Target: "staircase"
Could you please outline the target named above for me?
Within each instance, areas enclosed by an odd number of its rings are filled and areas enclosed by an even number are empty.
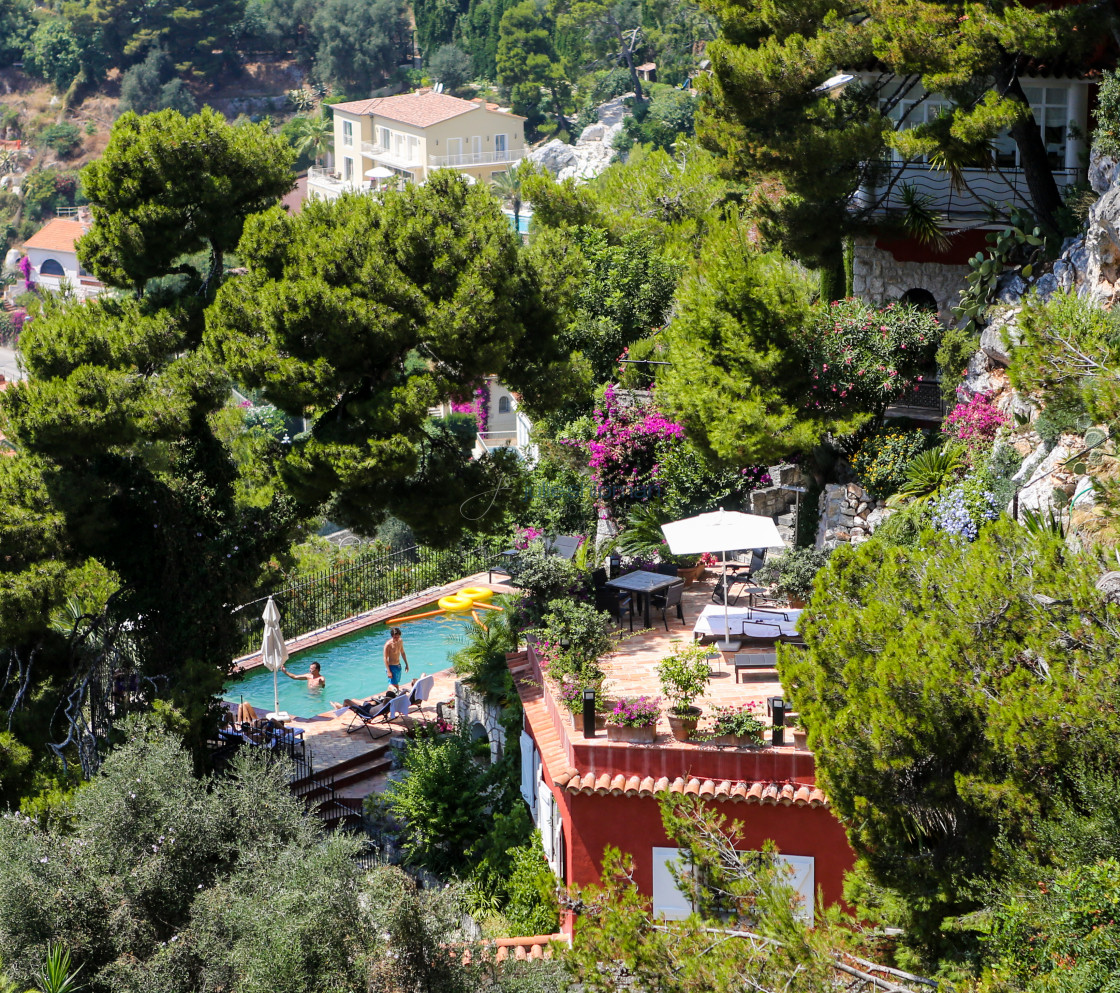
[[[344,787],[389,770],[393,763],[387,739],[376,743],[369,750],[322,771],[293,780],[290,785],[293,795],[302,800],[308,810],[314,812],[327,827],[332,829],[360,824],[362,801],[358,798],[339,797],[336,792]]]

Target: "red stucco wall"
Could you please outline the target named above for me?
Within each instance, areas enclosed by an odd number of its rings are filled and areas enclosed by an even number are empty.
[[[643,893],[652,896],[652,848],[674,846],[663,832],[658,802],[652,798],[587,795],[571,795],[557,789],[555,793],[562,812],[567,850],[567,883],[572,886],[598,883],[603,850],[609,844],[633,855],[636,882]],[[843,875],[855,861],[841,824],[828,808],[787,807],[723,802],[712,805],[731,820],[743,823],[736,847],[757,851],[765,840],[772,839],[782,853],[814,857],[815,885],[828,905],[842,900]]]

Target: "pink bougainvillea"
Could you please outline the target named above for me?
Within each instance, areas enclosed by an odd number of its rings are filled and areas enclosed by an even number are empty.
[[[460,397],[452,398],[450,406],[453,413],[473,415],[476,419],[479,431],[485,433],[487,429],[490,397],[490,386],[488,381],[484,381],[481,385],[474,389],[469,400],[465,400]]]
[[[942,426],[943,433],[963,443],[971,450],[991,444],[1000,427],[1007,423],[1006,417],[996,408],[990,395],[977,392],[970,400],[961,402],[945,417]]]
[[[31,263],[28,256],[22,256],[18,263],[18,268],[24,280],[24,288],[26,292],[30,292],[35,285],[31,279]]]
[[[515,549],[522,550],[527,549],[532,541],[536,540],[542,537],[543,533],[540,529],[530,526],[516,528],[513,544]]]
[[[614,517],[619,510],[636,502],[643,502],[660,495],[660,454],[667,442],[685,437],[683,427],[667,418],[648,401],[629,404],[620,402],[615,385],[609,384],[606,389],[602,406],[596,409],[594,416],[595,428],[593,439],[587,443],[588,461],[597,504]]]

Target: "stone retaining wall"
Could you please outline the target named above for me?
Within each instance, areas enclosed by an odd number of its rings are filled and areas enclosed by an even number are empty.
[[[955,322],[950,309],[960,301],[960,291],[967,286],[968,265],[945,265],[928,262],[898,262],[889,251],[876,247],[873,237],[855,238],[853,249],[853,295],[878,305],[899,301],[906,292],[913,289],[925,290],[932,294],[937,304],[939,317],[947,327]]]
[[[834,548],[843,541],[858,544],[866,540],[893,511],[886,508],[884,502],[874,500],[858,483],[827,484],[820,497],[821,514],[815,544],[816,548]]]

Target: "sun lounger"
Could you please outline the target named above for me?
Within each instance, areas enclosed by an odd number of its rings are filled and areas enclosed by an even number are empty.
[[[430,675],[422,675],[415,683],[408,695],[409,709],[415,706],[423,713],[423,704],[431,695],[434,685],[434,677]]]
[[[769,670],[776,669],[777,654],[773,652],[758,652],[744,653],[736,653],[733,659],[736,683],[740,682],[741,673],[759,670]]]
[[[370,702],[359,705],[349,704],[342,712],[350,711],[354,715],[346,729],[346,733],[350,734],[365,729],[373,741],[378,737],[393,733],[388,725],[390,708],[391,704],[403,697],[398,697],[391,700]],[[372,726],[380,718],[385,725],[382,735],[374,735],[374,730]]]

